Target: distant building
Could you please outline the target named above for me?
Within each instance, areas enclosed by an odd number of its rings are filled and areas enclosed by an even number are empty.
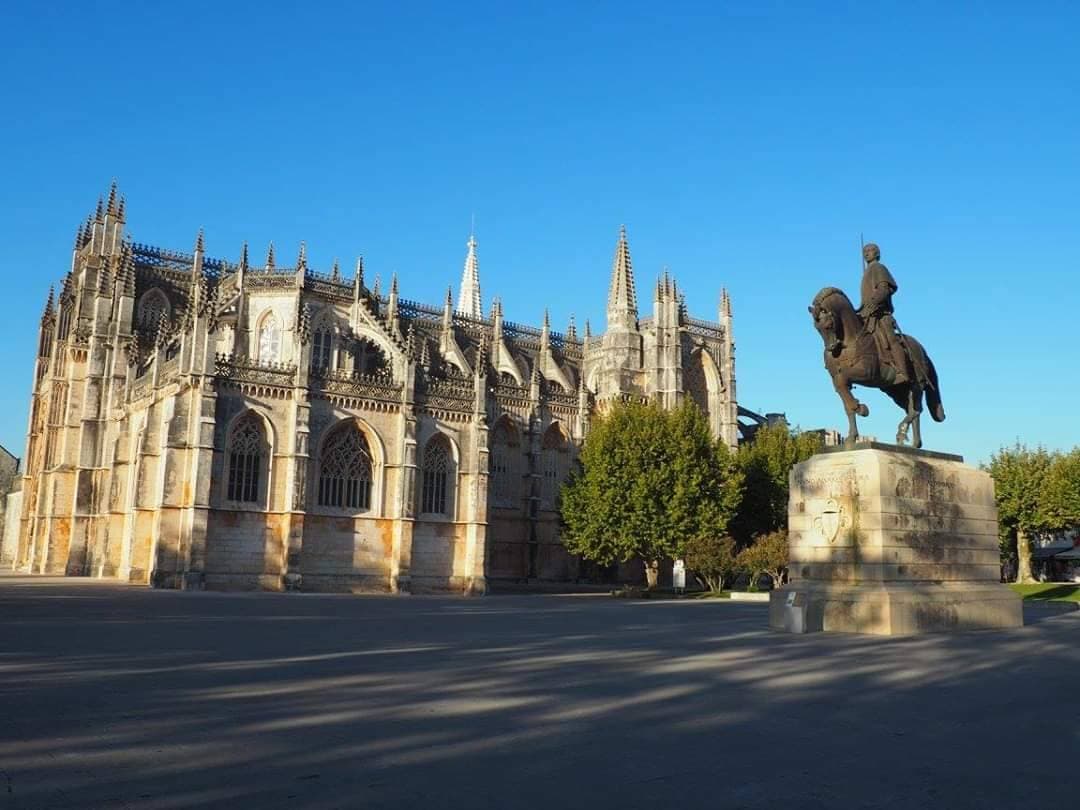
[[[310,268],[303,244],[294,265],[281,267],[271,246],[262,265],[251,264],[246,244],[235,262],[208,256],[201,232],[190,255],[128,241],[124,203],[114,188],[80,230],[59,297],[50,294],[42,316],[32,397],[16,565],[25,570],[110,577],[167,587],[485,590],[490,579],[573,579],[581,564],[561,543],[556,498],[596,410],[623,398],[650,399],[670,408],[689,397],[703,410],[715,435],[734,448],[738,435],[731,300],[723,292],[716,322],[691,317],[674,280],[665,273],[652,290],[652,315],[641,316],[625,229],[618,236],[608,292],[606,331],[554,331],[545,313],[540,327],[506,322],[497,298],[486,316],[481,312],[478,243],[470,236],[456,309],[450,291],[440,306],[402,299],[396,275],[384,294],[377,279],[371,287],[359,260],[353,278]]]

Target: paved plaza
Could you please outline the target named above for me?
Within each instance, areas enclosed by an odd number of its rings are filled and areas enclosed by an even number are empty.
[[[0,807],[5,808],[607,808],[719,807],[724,808],[974,808],[1070,806],[1077,795],[1072,773],[1080,747],[1080,613],[1029,612],[1027,627],[1015,631],[904,638],[769,633],[765,605],[719,601],[626,601],[597,596],[402,597],[160,592],[94,581],[31,578],[0,576]]]

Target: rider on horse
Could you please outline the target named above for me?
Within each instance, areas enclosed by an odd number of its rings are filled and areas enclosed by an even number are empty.
[[[866,332],[872,334],[882,360],[893,368],[896,376],[893,385],[908,383],[908,356],[899,329],[893,316],[892,296],[898,289],[897,283],[885,265],[880,262],[880,249],[875,243],[867,243],[862,250],[865,265],[861,283],[861,303],[857,313],[864,320]]]

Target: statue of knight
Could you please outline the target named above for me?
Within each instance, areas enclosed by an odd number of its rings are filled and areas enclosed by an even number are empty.
[[[913,369],[920,387],[928,387],[929,375],[908,349],[894,317],[892,297],[898,290],[898,285],[889,270],[880,260],[880,248],[873,242],[863,245],[864,269],[861,284],[861,303],[858,310],[859,316],[864,320],[866,332],[873,336],[883,362],[890,364],[895,373],[894,386],[909,383],[909,368]]]

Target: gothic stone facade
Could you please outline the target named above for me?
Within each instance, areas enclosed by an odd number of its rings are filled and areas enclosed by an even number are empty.
[[[690,396],[707,414],[714,433],[734,447],[738,436],[730,300],[722,295],[719,324],[690,318],[672,279],[656,283],[652,317],[639,317],[626,231],[617,240],[604,334],[558,332],[506,322],[497,299],[486,317],[481,313],[475,239],[470,239],[458,309],[427,306],[400,298],[396,277],[386,295],[366,284],[361,260],[352,279],[309,269],[303,246],[294,267],[279,267],[271,249],[262,267],[249,264],[246,245],[236,263],[207,256],[201,233],[190,255],[132,242],[125,233],[125,206],[114,190],[80,229],[59,298],[50,293],[41,322],[28,433],[16,567],[21,570],[116,578],[163,587],[484,592],[492,579],[566,580],[583,576],[582,563],[560,543],[557,497],[596,410],[616,398],[654,398],[669,407]]]

